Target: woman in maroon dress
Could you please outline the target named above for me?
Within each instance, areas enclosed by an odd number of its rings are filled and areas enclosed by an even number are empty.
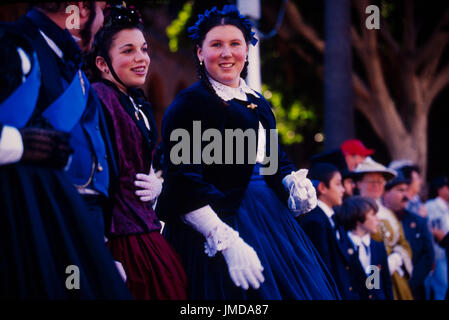
[[[109,247],[115,259],[123,265],[129,289],[136,299],[186,299],[186,276],[178,255],[160,234],[161,224],[152,207],[162,188],[162,181],[154,172],[152,165],[152,154],[157,138],[157,130],[150,105],[145,99],[138,87],[144,84],[150,60],[139,13],[135,10],[122,7],[111,7],[106,15],[104,26],[96,36],[93,49],[88,59],[88,68],[93,81],[97,81],[93,86],[99,97],[104,108],[115,155],[108,160],[115,175],[112,179],[111,216],[105,219],[109,223],[107,233]]]

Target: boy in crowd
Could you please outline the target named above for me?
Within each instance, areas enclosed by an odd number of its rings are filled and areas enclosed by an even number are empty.
[[[383,243],[375,241],[371,239],[371,234],[376,233],[380,223],[380,219],[377,216],[378,207],[375,201],[367,197],[355,196],[346,199],[337,212],[337,219],[347,231],[347,236],[345,245],[348,249],[347,250],[353,270],[355,270],[353,275],[358,285],[358,291],[362,299],[371,300],[393,300],[392,284],[388,267],[388,263],[386,249]]]
[[[342,185],[342,177],[337,167],[329,163],[315,163],[309,170],[308,178],[312,180],[317,192],[317,207],[308,213],[300,216],[297,219],[304,231],[308,235],[333,277],[343,299],[348,300],[359,300],[360,296],[353,282],[351,273],[355,272],[351,268],[348,257],[342,244],[342,237],[345,237],[345,231],[336,221],[333,206],[341,206],[343,197],[344,189]]]

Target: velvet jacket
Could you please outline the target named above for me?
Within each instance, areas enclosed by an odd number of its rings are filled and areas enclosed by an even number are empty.
[[[10,25],[17,32],[21,32],[29,38],[36,53],[39,61],[41,73],[41,86],[36,107],[28,126],[47,127],[51,126],[41,115],[46,108],[62,94],[82,65],[82,58],[80,49],[67,30],[63,30],[45,15],[36,9],[31,9],[26,15]],[[104,127],[103,116],[98,98],[90,86],[87,104],[81,118],[70,133],[70,142],[74,150],[67,173],[72,183],[77,186],[85,186],[107,196],[109,185],[109,171],[107,155],[110,151],[108,136],[101,131]],[[41,34],[40,30],[44,32],[57,46],[63,54],[63,59],[59,58],[47,43]]]
[[[258,98],[248,94],[248,102],[244,102],[234,99],[224,103],[204,81],[200,81],[180,92],[165,112],[162,123],[162,140],[164,148],[164,183],[162,192],[158,199],[156,211],[161,219],[165,221],[171,220],[180,221],[177,217],[209,204],[218,215],[235,214],[242,200],[253,170],[255,159],[248,160],[248,143],[245,143],[244,164],[237,164],[235,146],[233,150],[233,164],[225,164],[226,151],[225,144],[225,129],[239,129],[243,130],[252,129],[257,134],[260,120],[265,129],[276,129],[275,117],[269,104],[260,94]],[[220,132],[222,139],[222,164],[215,163],[207,164],[202,160],[198,163],[193,163],[192,156],[194,152],[202,154],[204,147],[210,142],[202,142],[200,150],[194,150],[192,140],[195,139],[193,127],[193,121],[200,121],[201,127],[201,138],[207,129],[216,129]],[[267,183],[286,205],[288,195],[282,183],[282,178],[296,169],[288,159],[278,144],[277,148],[278,154],[276,160],[278,164],[278,168],[274,175],[264,175]],[[175,164],[170,157],[172,149],[180,140],[171,141],[170,137],[175,129],[184,129],[192,137],[189,150],[191,161],[187,163]],[[266,138],[266,154],[270,149],[270,135],[267,131]],[[250,102],[258,106],[253,109],[246,107]]]
[[[134,183],[137,172],[149,174],[152,160],[152,151],[157,140],[157,131],[150,104],[142,99],[134,98],[135,102],[140,106],[150,122],[150,131],[146,128],[142,121],[138,121],[135,110],[128,96],[121,92],[110,81],[105,81],[92,84],[99,97],[104,108],[114,150],[114,156],[117,176],[113,178],[113,186],[111,192],[112,209],[109,232],[112,236],[144,233],[161,230],[161,225],[152,207],[150,202],[143,202],[135,195],[136,187]]]
[[[312,242],[334,279],[341,295],[344,300],[359,300],[361,295],[358,291],[358,281],[352,276],[356,272],[354,269],[347,251],[348,249],[344,244],[344,239],[346,236],[346,232],[339,224],[335,224],[335,228],[339,231],[340,240],[336,238],[336,233],[330,222],[328,217],[318,205],[311,211],[298,217],[297,220],[305,232]]]
[[[369,248],[371,256],[371,265],[377,266],[380,272],[379,277],[379,288],[375,288],[369,289],[366,285],[367,276],[358,256],[358,250],[347,235],[342,244],[345,248],[353,250],[346,250],[348,252],[349,261],[352,271],[351,275],[359,288],[357,290],[360,294],[361,299],[366,300],[393,300],[392,284],[388,264],[386,249],[383,243],[371,239]]]

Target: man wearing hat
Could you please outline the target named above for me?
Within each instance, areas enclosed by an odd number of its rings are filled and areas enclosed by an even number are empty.
[[[408,284],[408,280],[411,276],[413,267],[411,258],[412,254],[411,248],[405,237],[403,229],[401,224],[392,211],[384,206],[381,199],[383,195],[386,182],[396,177],[397,173],[393,170],[387,168],[370,157],[367,157],[364,161],[357,166],[354,171],[356,184],[361,196],[369,197],[376,201],[379,207],[378,216],[381,220],[380,228],[376,234],[372,235],[372,238],[377,241],[383,241],[387,250],[389,270],[392,277],[393,293],[396,300],[409,300],[413,299],[411,290]]]
[[[393,212],[402,225],[406,238],[412,249],[412,257],[413,271],[409,283],[414,299],[419,300],[425,300],[426,296],[425,287],[425,280],[432,268],[434,258],[434,254],[431,235],[427,227],[427,221],[423,218],[412,212],[406,209],[408,199],[408,192],[410,181],[404,174],[402,170],[398,170],[395,178],[387,182],[385,186],[385,192],[383,196],[383,202],[385,206]]]
[[[375,150],[366,148],[360,140],[356,139],[350,139],[343,142],[340,148],[345,158],[348,167],[351,172],[356,168],[358,164],[362,163],[367,157],[372,155]]]
[[[341,205],[344,191],[342,184],[342,178],[338,168],[329,163],[320,162],[313,164],[309,171],[308,176],[312,181],[317,192],[317,206],[311,211],[298,217],[297,220],[314,245],[333,277],[341,295],[344,300],[357,300],[361,299],[360,294],[357,290],[358,286],[358,279],[355,279],[356,271],[352,269],[351,261],[347,251],[343,244],[344,242],[342,237],[346,237],[346,232],[336,219],[335,213],[333,207]]]
[[[433,247],[435,254],[435,268],[430,274],[428,280],[427,278],[431,298],[438,300],[444,299],[448,288],[448,261],[449,227],[449,180],[445,177],[441,176],[432,180],[430,184],[430,192],[429,197],[432,198],[425,203],[428,211],[428,226],[433,235]]]
[[[404,159],[400,160],[395,160],[390,163],[389,168],[397,171],[399,170],[403,172],[405,178],[410,180],[410,184],[408,186],[408,196],[409,200],[407,203],[406,209],[421,216],[421,217],[426,218],[427,214],[427,209],[421,199],[419,194],[421,190],[423,182],[420,171],[419,167],[414,163],[409,160]]]

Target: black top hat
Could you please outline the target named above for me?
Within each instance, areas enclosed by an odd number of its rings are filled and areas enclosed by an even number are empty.
[[[324,152],[314,155],[311,159],[311,166],[317,163],[330,163],[334,165],[340,172],[343,178],[343,179],[352,177],[352,172],[348,168],[345,158],[340,148],[339,148]]]

